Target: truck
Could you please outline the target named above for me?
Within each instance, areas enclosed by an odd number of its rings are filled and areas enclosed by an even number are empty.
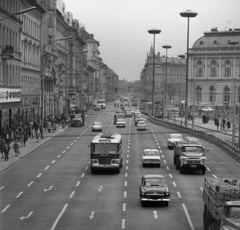
[[[98,99],[97,102],[97,104],[100,108],[105,109],[106,107],[105,99]]]
[[[204,207],[203,218],[203,222],[204,230],[240,230],[240,179],[218,178],[204,178],[203,199]]]
[[[204,149],[206,148],[201,144],[197,138],[188,137],[187,136],[186,141],[182,141],[174,143],[174,151],[173,162],[175,166],[176,164],[176,169],[180,171],[180,174],[183,174],[185,169],[196,169],[201,170],[203,175],[206,173],[207,161],[207,157],[206,159],[205,153],[209,151],[209,150]]]

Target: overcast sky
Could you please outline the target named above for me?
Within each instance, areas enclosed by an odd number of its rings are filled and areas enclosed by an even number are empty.
[[[228,30],[230,28],[240,28],[240,0],[64,0],[66,7],[66,11],[72,13],[74,18],[79,19],[80,23],[85,25],[86,30],[90,33],[94,34],[94,38],[100,42],[99,48],[103,62],[108,65],[109,68],[113,69],[120,79],[125,79],[129,81],[140,80],[140,73],[144,66],[147,54],[153,42],[153,35],[148,34],[149,29],[156,28],[161,30],[160,34],[156,35],[155,46],[155,53],[160,52],[161,56],[165,54],[165,50],[161,46],[166,44],[171,45],[172,49],[168,51],[168,56],[173,57],[186,53],[187,45],[187,18],[182,18],[179,13],[183,11],[190,10],[198,13],[197,17],[190,19],[190,48],[198,38],[202,37],[204,32],[210,31],[214,26],[220,31]]]

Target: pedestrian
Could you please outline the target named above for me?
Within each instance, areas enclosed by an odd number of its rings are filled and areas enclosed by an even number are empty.
[[[82,120],[82,124],[84,127],[85,119],[85,115],[84,112],[81,116]]]
[[[48,129],[49,134],[51,131],[51,127],[52,125],[50,120],[49,119],[47,127]]]
[[[219,119],[217,117],[215,123],[217,127],[217,130],[219,130]]]
[[[36,133],[39,128],[39,126],[37,122],[35,121],[37,120],[34,120],[33,125],[34,131],[35,129],[35,135]]]
[[[40,135],[40,133],[39,128],[36,133],[36,142],[39,143]]]
[[[20,139],[21,147],[25,146],[24,145],[24,133],[23,133],[21,134],[20,135]]]
[[[23,134],[23,136],[24,140],[23,138],[24,144],[24,148],[26,145],[26,143],[28,139],[28,133],[25,131]]]
[[[226,123],[227,128],[228,132],[231,127],[231,123],[229,119],[228,119]]]
[[[2,160],[4,157],[4,152],[5,144],[5,140],[2,138],[0,141],[0,151],[2,155]]]
[[[30,136],[33,140],[33,124],[32,120],[29,124],[29,138]]]
[[[9,154],[10,146],[6,144],[5,143],[4,150],[4,157],[5,161],[8,161],[9,159]]]
[[[15,152],[15,156],[20,155],[19,145],[17,140],[15,140],[15,142],[13,146],[14,152]]]

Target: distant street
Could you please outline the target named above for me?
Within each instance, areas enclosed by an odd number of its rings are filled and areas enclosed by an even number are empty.
[[[202,221],[203,211],[202,192],[204,177],[224,177],[237,178],[240,174],[240,168],[238,163],[213,145],[203,141],[202,142],[209,151],[207,155],[208,163],[207,174],[203,175],[198,171],[189,170],[182,176],[173,164],[173,150],[167,149],[167,138],[170,133],[176,132],[147,122],[147,131],[137,131],[132,118],[126,118],[127,128],[116,128],[112,122],[115,109],[112,103],[107,105],[107,109],[86,117],[85,127],[70,127],[41,146],[23,159],[0,174],[0,208],[1,230],[11,230],[15,229],[30,230],[54,229],[61,230],[65,229],[104,230],[128,229],[149,230],[163,229],[172,230],[203,230],[203,225]],[[91,124],[97,120],[102,122],[104,132],[117,132],[123,135],[123,149],[124,157],[123,166],[119,174],[105,172],[92,175],[89,169],[89,144],[91,140],[97,133],[92,133]],[[146,174],[161,174],[166,177],[171,191],[171,200],[168,207],[155,203],[142,207],[139,198],[139,187],[140,177]],[[161,152],[161,168],[143,168],[141,162],[142,153],[145,148],[158,148]]]

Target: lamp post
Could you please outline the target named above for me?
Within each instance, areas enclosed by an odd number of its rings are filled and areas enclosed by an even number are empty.
[[[155,28],[154,29],[148,30],[149,35],[150,34],[153,34],[154,35],[153,46],[153,72],[152,87],[152,116],[154,116],[154,92],[155,94],[154,90],[155,92],[154,86],[155,88],[155,34],[158,34],[162,31],[160,30],[159,30]]]
[[[232,134],[232,143],[235,147],[235,135],[236,129],[235,124],[236,108],[236,89],[235,91],[236,85],[236,80],[235,76],[236,64],[234,69],[234,48],[236,47],[233,47],[239,43],[240,42],[232,41],[227,42],[231,45],[232,45],[233,49],[233,59],[232,64],[233,68],[232,73],[232,78],[233,94],[233,122],[232,127],[233,125]],[[240,141],[238,142],[239,144],[240,142]]]
[[[183,83],[182,85],[183,81],[182,76],[182,71],[181,69],[180,76],[181,80],[179,81],[181,81],[180,86],[180,91],[181,89],[180,94],[180,103],[182,101],[183,87]],[[181,64],[182,66],[182,61],[185,57],[185,55],[178,55],[178,56],[181,60]]]
[[[171,46],[169,45],[163,45],[165,46],[161,46],[165,49],[166,49],[166,57],[165,61],[166,65],[164,82],[164,86],[163,89],[164,87],[163,94],[164,92],[163,105],[163,121],[165,118],[165,112],[167,105],[167,86],[168,88],[167,83],[167,50],[171,48]]]
[[[47,45],[51,45],[50,44],[47,44],[43,45],[43,46],[41,50],[41,139],[43,139],[44,138],[43,133],[44,117],[44,84],[45,68],[45,60],[44,62],[45,49]],[[50,43],[53,44],[55,42],[60,41],[67,40],[73,37],[71,36],[67,36],[69,37],[65,37],[60,39],[55,40],[52,42]],[[67,73],[66,74],[67,76]]]
[[[12,16],[17,15],[23,14],[30,11],[37,9],[35,8],[37,7],[33,6],[22,10],[18,12],[16,12],[5,17],[1,19],[0,20],[0,21],[4,21],[3,20]]]
[[[185,125],[187,128],[188,112],[188,60],[189,56],[188,52],[189,48],[189,18],[196,17],[197,15],[197,13],[195,12],[193,12],[189,10],[188,10],[184,12],[182,12],[179,14],[183,17],[187,17],[188,19],[187,36],[187,52],[186,69],[186,83],[185,100]]]

